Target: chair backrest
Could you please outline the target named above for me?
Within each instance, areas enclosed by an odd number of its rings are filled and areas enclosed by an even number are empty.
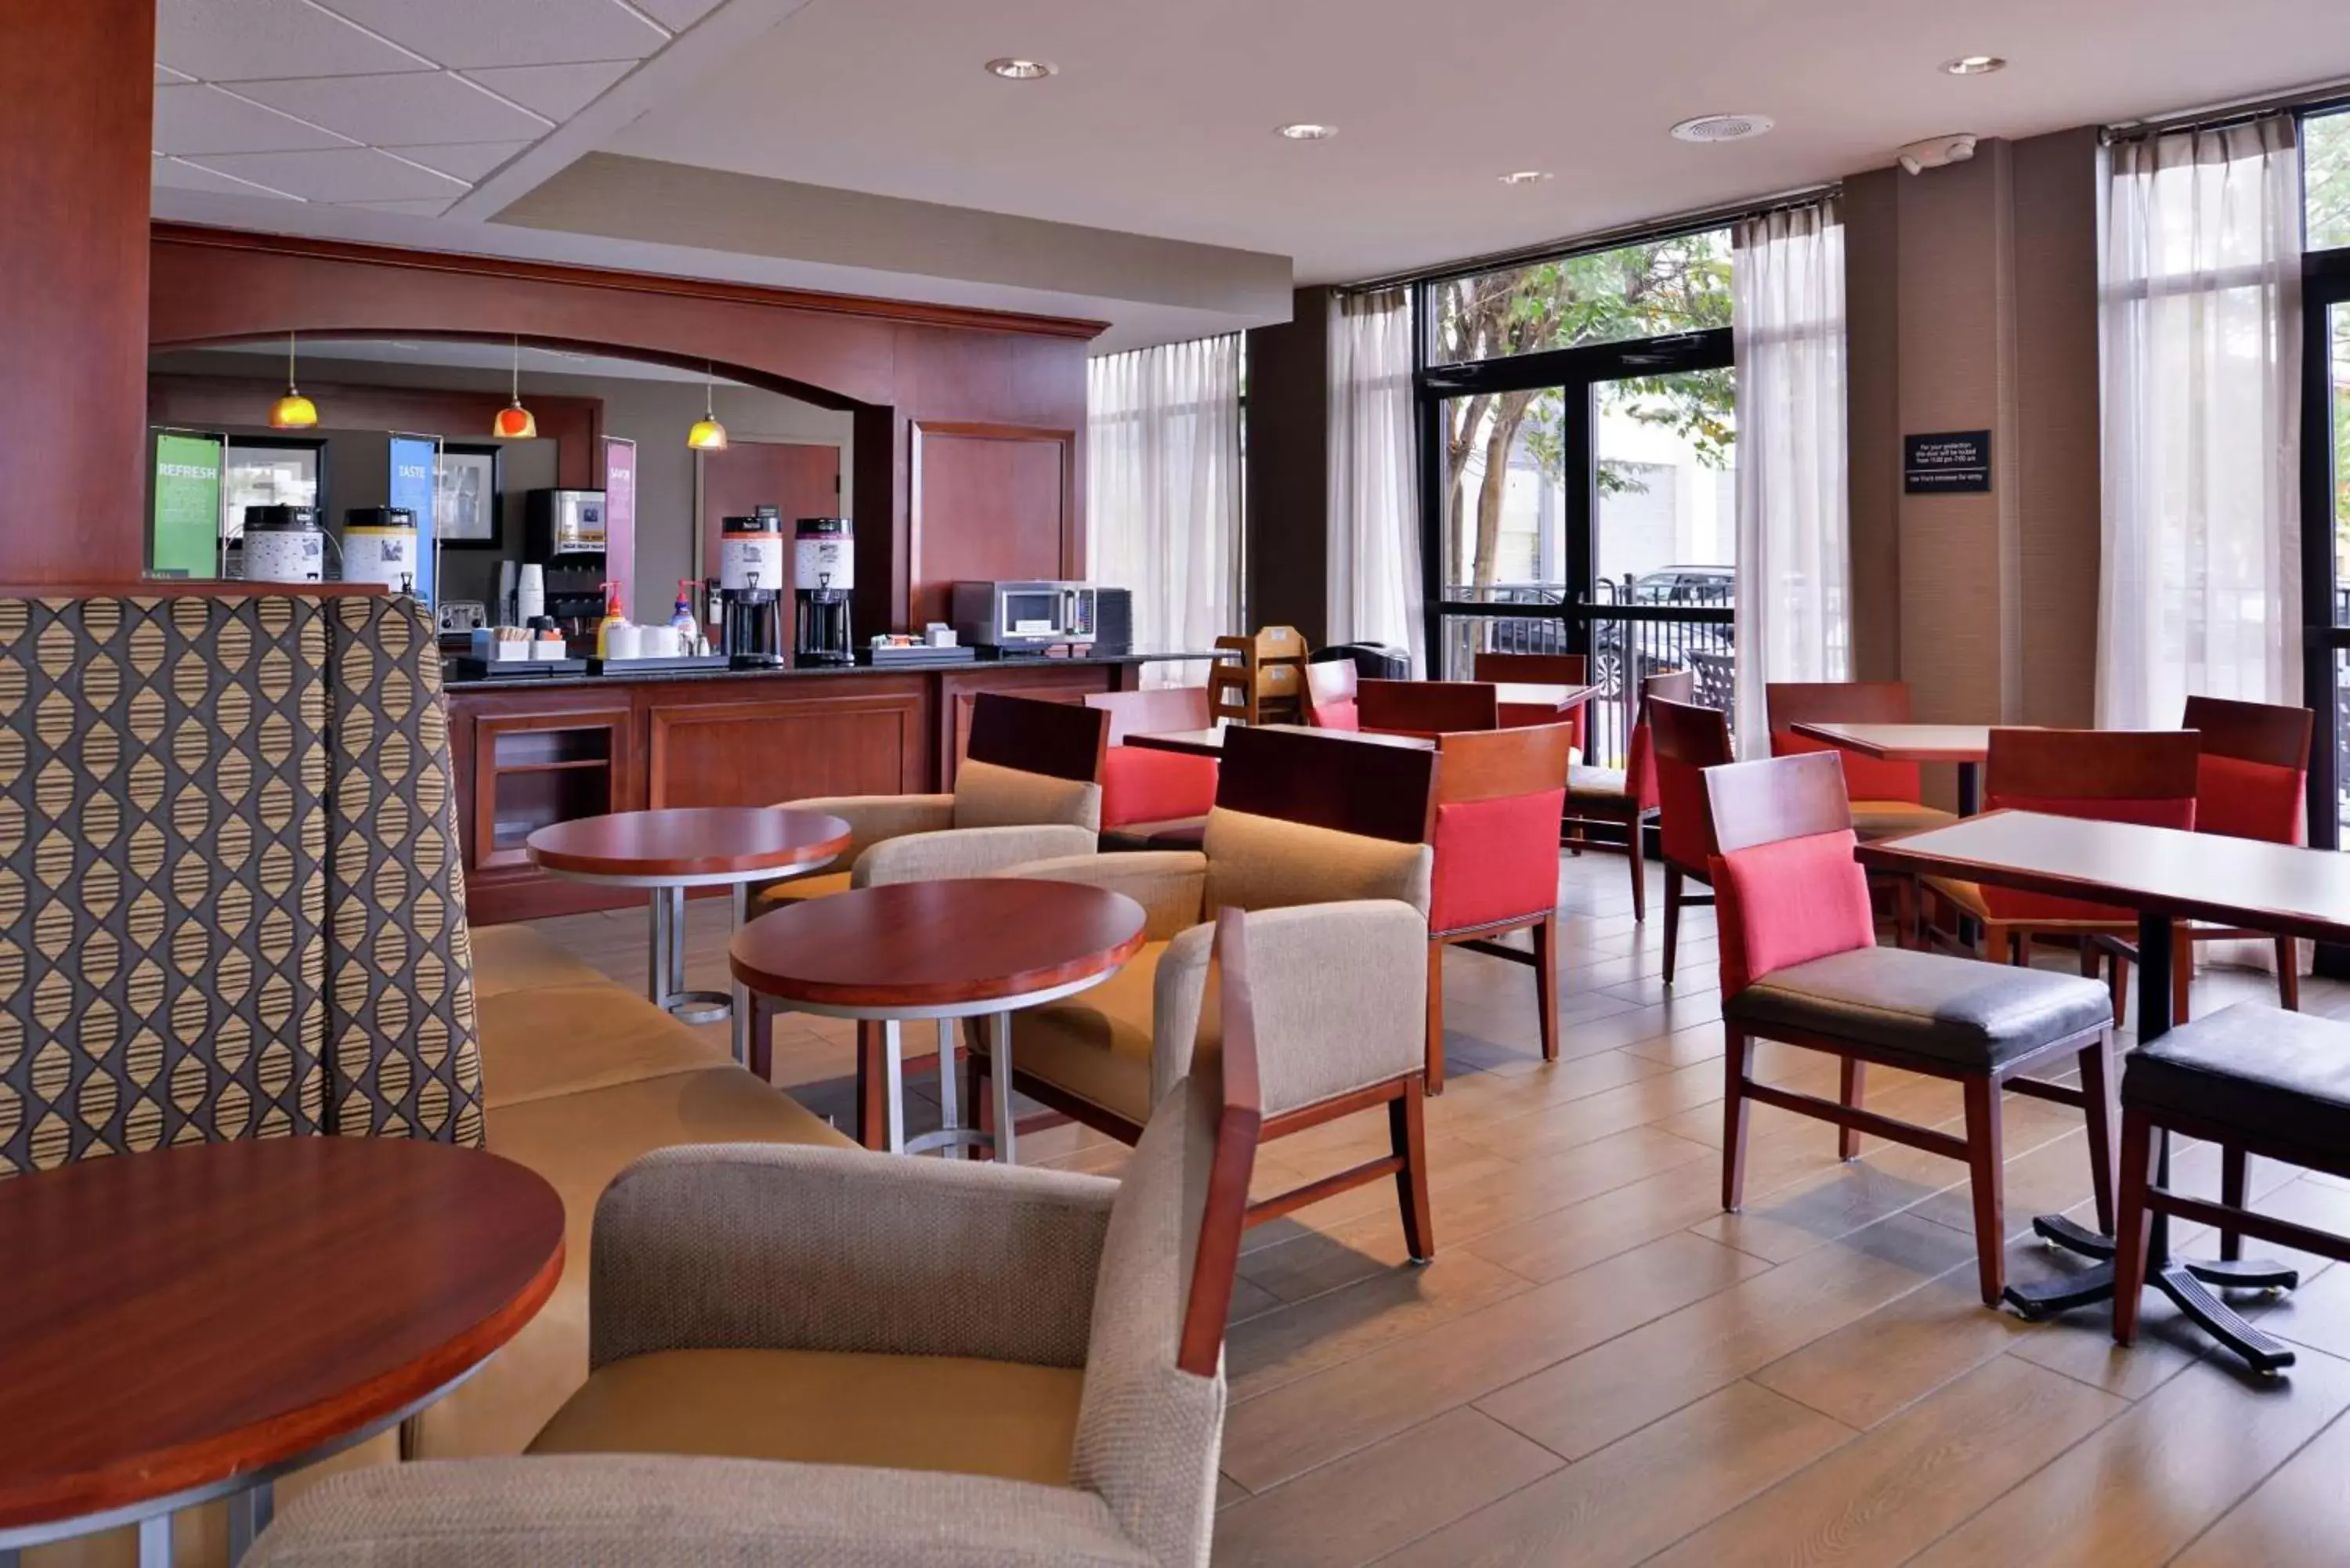
[[[1233,910],[1218,917],[1215,944],[1221,973],[1218,1042],[1200,1041],[1181,1090],[1161,1099],[1131,1156],[1109,1215],[1098,1267],[1080,1403],[1071,1455],[1070,1484],[1100,1497],[1121,1531],[1154,1563],[1206,1561],[1224,1403],[1221,1354],[1263,1115],[1244,917]]]
[[[1984,782],[1985,807],[2189,829],[2195,827],[2199,757],[2199,737],[2192,731],[2153,732],[1995,728],[1990,732]],[[2086,921],[2129,923],[2136,918],[2121,909],[1985,885],[1981,897],[1992,918],[2003,921]]]
[[[1713,848],[1711,820],[1702,774],[1703,770],[1730,763],[1733,756],[1726,715],[1720,710],[1651,697],[1646,708],[1653,744],[1659,813],[1659,838],[1665,858],[1685,872],[1704,876]]]
[[[1472,678],[1482,682],[1547,684],[1571,686],[1588,685],[1588,657],[1581,654],[1526,654],[1487,651],[1476,654],[1472,668]],[[1561,719],[1543,719],[1539,722],[1565,722],[1571,728],[1572,744],[1577,751],[1584,747],[1586,713],[1580,706]]]
[[[1488,731],[1500,727],[1498,694],[1492,682],[1366,680],[1359,682],[1357,702],[1361,728],[1396,733],[1431,735],[1449,732]]]
[[[2306,782],[2314,713],[2306,708],[2262,704],[2202,696],[2188,697],[2181,726],[2199,735],[2196,827],[2201,832],[2296,845],[2306,843]]]
[[[1428,909],[1439,753],[1433,750],[1378,745],[1312,732],[1247,727],[1227,732],[1216,805],[1206,826],[1202,846],[1207,858],[1206,907],[1255,909],[1363,898],[1389,898]]]
[[[1849,802],[1838,753],[1808,753],[1708,768],[1701,774],[1709,818],[1718,846],[1708,868],[1715,889],[1722,993],[1729,996],[1776,970],[1876,944],[1866,876],[1856,860]]]
[[[1208,691],[1202,686],[1089,694],[1083,699],[1085,705],[1109,714],[1107,745],[1118,747],[1130,735],[1207,729],[1212,722]]]
[[[1766,685],[1766,712],[1773,756],[1836,749],[1824,741],[1793,733],[1793,725],[1815,722],[1909,723],[1913,712],[1909,685],[1902,681],[1849,682],[1773,682]],[[1847,753],[1844,759],[1844,774],[1852,799],[1918,803],[1923,794],[1918,763]]]
[[[1080,702],[1055,702],[987,692],[974,698],[965,756],[954,774],[952,826],[958,828],[1066,825],[1098,831],[1102,821],[1102,780],[1110,714]]]
[[[1627,741],[1626,765],[1626,793],[1638,801],[1641,810],[1657,809],[1659,802],[1654,762],[1653,739],[1648,718],[1649,704],[1657,701],[1688,703],[1694,700],[1695,671],[1676,670],[1656,672],[1642,679],[1635,702],[1633,722]]]
[[[1430,929],[1439,934],[1478,929],[1546,914],[1556,907],[1558,877],[1556,850],[1572,752],[1572,729],[1563,724],[1445,734],[1439,739],[1440,773],[1434,820]]]
[[[1309,662],[1305,667],[1306,711],[1309,723],[1317,727],[1348,731],[1359,729],[1357,704],[1359,670],[1350,659]]]

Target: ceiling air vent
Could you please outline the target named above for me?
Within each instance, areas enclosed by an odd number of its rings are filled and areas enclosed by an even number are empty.
[[[1686,120],[1671,127],[1671,134],[1677,139],[1696,143],[1712,143],[1747,140],[1762,136],[1773,129],[1774,122],[1770,117],[1757,114],[1714,114]]]

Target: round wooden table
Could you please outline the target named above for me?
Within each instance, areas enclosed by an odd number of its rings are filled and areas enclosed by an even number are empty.
[[[738,930],[729,950],[733,975],[753,996],[754,1055],[767,1049],[766,1003],[825,1015],[881,1021],[889,1149],[906,1153],[992,1142],[1000,1160],[1014,1160],[1010,1012],[1078,992],[1113,975],[1144,943],[1145,910],[1127,896],[1081,884],[1027,878],[979,878],[895,884],[856,890],[764,915]],[[901,1023],[938,1020],[941,1130],[910,1141],[904,1137]],[[993,1137],[961,1127],[955,1077],[954,1021],[984,1016],[989,1023],[995,1130]]]
[[[565,1214],[558,1194],[534,1171],[485,1152],[407,1139],[307,1136],[199,1145],[89,1160],[0,1183],[0,1561],[22,1548],[135,1523],[141,1568],[169,1568],[174,1511],[230,1497],[233,1559],[268,1520],[273,1480],[397,1425],[465,1379],[538,1312],[563,1270]]]
[[[737,1062],[747,1060],[747,1006],[738,986],[735,995],[684,990],[684,912],[687,889],[711,886],[731,887],[733,927],[744,925],[751,887],[815,871],[830,863],[849,844],[850,825],[828,815],[769,806],[647,809],[572,820],[536,829],[525,841],[533,863],[552,875],[585,882],[651,890],[647,992],[653,1002],[693,1023],[733,1018],[733,1046]]]

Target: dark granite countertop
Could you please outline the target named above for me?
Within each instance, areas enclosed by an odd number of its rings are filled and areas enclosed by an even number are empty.
[[[523,691],[598,685],[814,678],[917,675],[1003,669],[1034,669],[1077,666],[1111,666],[1168,661],[1209,660],[1232,655],[1211,651],[1138,650],[1122,654],[1055,658],[1026,656],[937,664],[830,666],[759,670],[691,669],[613,675],[569,675],[444,681],[444,690],[456,692]]]

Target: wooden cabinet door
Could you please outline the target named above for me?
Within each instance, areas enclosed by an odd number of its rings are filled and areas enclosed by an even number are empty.
[[[528,867],[527,834],[550,823],[640,808],[641,783],[633,742],[630,707],[623,703],[484,711],[473,722],[473,790],[466,815],[466,857],[469,872]]]

